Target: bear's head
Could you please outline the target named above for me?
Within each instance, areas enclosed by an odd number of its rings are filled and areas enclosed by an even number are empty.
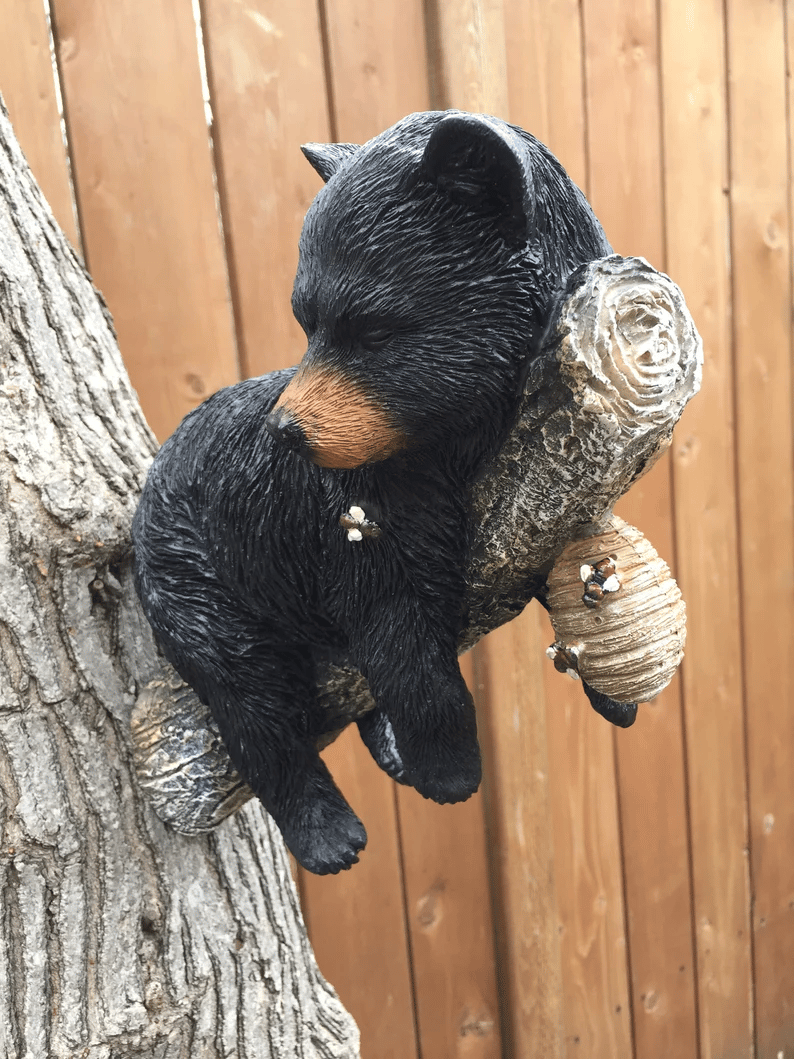
[[[413,114],[361,147],[352,144],[306,145],[304,153],[326,182],[307,213],[300,241],[300,256],[293,296],[294,313],[307,335],[308,351],[266,422],[271,434],[323,467],[352,468],[410,449],[444,446],[454,439],[477,438],[485,451],[505,430],[516,400],[521,371],[536,350],[555,293],[576,266],[610,252],[602,231],[583,196],[550,153],[531,136],[497,119],[458,111]]]

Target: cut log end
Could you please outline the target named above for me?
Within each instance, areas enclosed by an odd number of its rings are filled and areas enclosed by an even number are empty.
[[[673,429],[689,399],[699,391],[702,371],[702,344],[680,290],[667,276],[654,270],[644,259],[613,256],[592,262],[572,275],[547,332],[543,346],[531,368],[514,427],[488,472],[475,488],[472,504],[476,528],[469,567],[470,584],[483,586],[471,608],[475,621],[490,602],[483,597],[504,598],[515,613],[516,592],[535,572],[547,570],[578,527],[604,518],[635,480],[648,471],[669,446]]]
[[[571,390],[581,411],[604,421],[601,430],[618,433],[624,444],[639,436],[669,435],[688,400],[699,390],[702,371],[702,345],[679,288],[667,276],[654,270],[644,259],[613,256],[588,265],[581,282],[564,303],[556,330],[560,340],[557,355],[562,379]]]

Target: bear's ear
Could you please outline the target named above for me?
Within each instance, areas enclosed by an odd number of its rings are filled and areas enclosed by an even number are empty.
[[[510,245],[519,246],[526,243],[529,234],[530,176],[520,143],[510,127],[487,117],[470,114],[455,114],[442,119],[434,129],[425,148],[422,164],[425,175],[450,199],[476,213],[495,219],[501,234]]]
[[[302,152],[313,167],[326,183],[334,175],[345,160],[360,149],[360,145],[349,143],[333,143],[329,144],[309,143],[301,146]]]

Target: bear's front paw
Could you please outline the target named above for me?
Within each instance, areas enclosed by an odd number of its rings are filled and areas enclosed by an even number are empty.
[[[304,806],[289,823],[281,826],[282,835],[288,847],[302,867],[315,874],[336,874],[358,862],[358,854],[366,845],[367,835],[363,824],[347,805],[318,797]]]
[[[440,680],[436,681],[436,694],[432,702],[426,702],[413,711],[402,710],[391,714],[392,724],[407,783],[412,786],[423,796],[441,804],[464,801],[477,791],[483,775],[478,741],[475,706],[470,693],[457,673],[444,690]]]
[[[415,766],[411,769],[408,781],[422,796],[441,804],[454,803],[466,800],[477,791],[481,781],[482,769],[479,749],[476,745],[472,748],[468,748],[465,752],[459,747],[452,747],[449,752]]]

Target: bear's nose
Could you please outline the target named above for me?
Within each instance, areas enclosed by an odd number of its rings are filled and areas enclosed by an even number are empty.
[[[309,455],[308,441],[301,426],[286,407],[276,407],[266,416],[265,427],[274,439],[288,448],[305,456]]]

